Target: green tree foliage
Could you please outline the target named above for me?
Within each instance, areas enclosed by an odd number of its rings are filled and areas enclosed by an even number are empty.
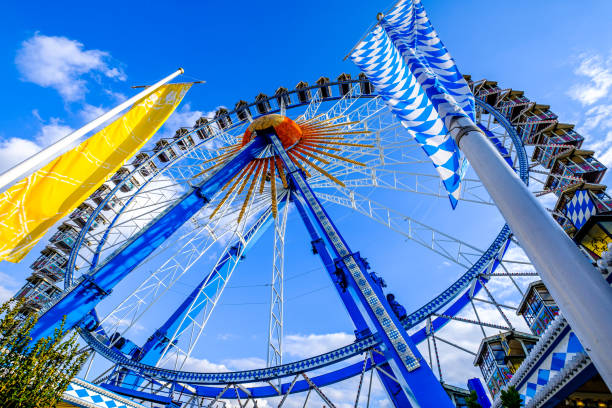
[[[78,353],[75,332],[65,341],[67,331],[63,329],[64,321],[52,336],[37,341],[34,345],[30,345],[31,339],[29,333],[36,323],[38,316],[30,315],[23,319],[19,312],[23,305],[22,301],[12,300],[0,305],[0,406],[4,408],[40,408],[55,407],[66,389],[71,379],[77,374],[87,357],[87,353]]]
[[[482,408],[478,401],[478,397],[476,391],[472,390],[469,395],[465,400],[467,407],[468,408]]]
[[[503,408],[518,408],[523,407],[523,402],[521,398],[519,393],[514,386],[510,386],[507,390],[502,390],[500,396]]]

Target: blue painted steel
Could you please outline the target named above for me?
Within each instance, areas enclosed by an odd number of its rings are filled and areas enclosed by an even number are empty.
[[[221,255],[217,264],[176,310],[168,320],[150,337],[142,348],[142,356],[137,360],[144,364],[156,365],[159,361],[166,346],[170,340],[169,335],[183,331],[190,323],[190,319],[195,319],[208,304],[209,299],[213,298],[218,289],[216,284],[219,279],[226,279],[235,266],[242,258],[243,253],[250,248],[270,225],[272,220],[270,207],[258,219],[243,236],[244,240],[239,239]],[[284,205],[284,200],[280,205]]]
[[[209,200],[209,196],[220,190],[222,186],[256,154],[262,150],[264,146],[259,140],[253,140],[238,153],[226,164],[195,188],[186,194],[173,205],[164,211],[149,223],[146,227],[110,256],[107,261],[92,272],[82,276],[76,285],[66,292],[49,308],[43,312],[31,333],[33,342],[50,335],[65,315],[65,328],[72,328],[93,309],[104,298],[109,295],[113,288],[184,223],[202,208]]]
[[[508,151],[504,146],[502,142],[489,130],[481,123],[478,123],[477,126],[492,142],[501,155],[509,165],[511,167],[513,167],[513,161]]]
[[[451,317],[455,316],[466,306],[470,303],[470,299],[479,293],[482,288],[480,281],[471,281],[474,282],[474,287],[472,291],[467,290],[446,309],[441,314]],[[494,273],[510,244],[510,239],[507,239],[502,247],[498,251],[498,253],[495,257],[489,273]],[[434,332],[439,330],[445,325],[450,322],[450,318],[438,317],[431,321],[431,327]],[[413,341],[417,344],[425,340],[427,336],[425,327],[411,335]],[[481,282],[488,282],[489,279],[484,276],[481,276]],[[480,271],[479,274],[475,274],[472,279],[475,279],[483,271]],[[507,226],[503,228],[510,230]]]
[[[174,381],[197,385],[208,384],[245,383],[259,381],[267,381],[290,376],[302,372],[306,372],[325,367],[343,361],[360,354],[378,344],[374,336],[370,336],[341,348],[310,358],[273,367],[235,372],[223,372],[213,373],[191,372],[160,368],[140,363],[132,360],[115,349],[111,349],[95,338],[93,334],[86,330],[78,329],[82,337],[95,352],[119,366],[125,367],[146,377],[154,377],[164,381]],[[360,371],[362,366],[357,364],[355,369]]]
[[[355,367],[361,373],[363,366],[363,362],[359,362],[332,372],[310,377],[310,380],[319,387],[345,380],[354,376]],[[236,393],[235,389],[231,388],[224,392],[222,387],[199,385],[187,388],[181,388],[179,381],[175,381],[176,387],[185,394],[191,395],[194,394],[200,396],[213,398],[217,397],[225,399],[236,399]],[[146,393],[136,391],[129,387],[124,387],[106,383],[101,386],[119,394],[153,401],[159,397],[152,393],[150,399],[146,397]],[[277,389],[271,386],[259,386],[261,387],[243,388],[249,391],[250,395],[257,398],[265,398],[279,396]],[[294,386],[291,391],[292,393],[308,391],[310,385],[304,380],[300,380],[295,382]],[[281,392],[286,393],[290,387],[291,381],[281,385]],[[237,388],[241,399],[247,398],[247,393],[241,388]],[[366,364],[366,371],[374,367],[369,360]],[[189,389],[190,388],[195,389],[195,392]]]
[[[148,377],[155,376],[166,381],[178,381],[193,384],[225,384],[231,382],[247,383],[259,380],[266,381],[289,376],[304,371],[310,371],[330,365],[360,354],[379,343],[373,335],[362,340],[322,355],[312,357],[308,359],[275,367],[231,373],[193,373],[161,369],[131,361],[119,352],[106,346],[88,333],[84,331],[83,338],[91,347],[106,358],[118,365],[130,368]],[[430,315],[446,305],[465,289],[476,276],[484,271],[486,265],[501,251],[505,251],[509,243],[510,229],[505,225],[493,243],[481,258],[452,285],[434,299],[402,320],[405,328],[409,329],[427,318],[427,310]],[[493,115],[500,124],[504,126],[515,146],[519,162],[519,174],[524,182],[528,183],[529,171],[528,160],[521,140],[512,126],[502,115],[489,105],[476,98],[476,103],[482,108]],[[458,310],[466,304],[467,296],[462,296],[445,311],[445,315],[454,316],[453,310]],[[362,367],[361,362],[348,367],[343,371],[352,370],[352,376],[359,375]],[[329,375],[327,383],[316,383],[320,386],[328,385],[342,380],[342,377]],[[449,321],[445,318],[438,318],[433,320],[434,330]],[[202,396],[215,397],[221,390],[214,387],[208,387],[211,393]],[[426,338],[417,332],[413,341],[420,342]]]
[[[365,319],[369,321],[370,331],[378,333],[384,344],[384,352],[387,357],[395,375],[407,394],[411,395],[411,401],[417,405],[445,407],[453,407],[452,402],[428,366],[420,363],[423,358],[393,312],[385,297],[375,290],[375,285],[360,256],[350,251],[349,247],[308,185],[302,173],[290,158],[272,128],[257,132],[258,136],[270,140],[276,154],[280,157],[297,192],[304,197],[309,212],[316,221],[323,236],[339,261],[335,264],[343,269],[348,283],[347,289],[357,304],[366,311]]]
[[[300,197],[295,197],[293,201],[311,237],[311,242],[314,253],[316,251],[325,267],[352,321],[356,328],[356,337],[362,338],[372,334],[369,329],[368,325],[354,300],[342,286],[342,283],[338,281],[336,265],[329,253],[323,241],[320,237],[310,219],[305,209]]]
[[[293,201],[311,237],[311,242],[313,250],[321,259],[338,293],[356,328],[355,332],[358,339],[372,334],[363,316],[353,298],[344,288],[342,282],[339,282],[336,273],[337,269],[335,263],[332,259],[323,241],[318,234],[301,201],[301,197],[295,197]],[[378,376],[394,406],[403,407],[407,407],[411,406],[409,397],[395,379],[383,374]],[[379,354],[374,352],[372,355],[376,364],[381,366],[381,369],[393,376],[392,369],[384,357]]]
[[[478,402],[482,408],[491,408],[491,403],[483,386],[479,378],[473,378],[468,380],[467,384],[470,391],[475,391],[478,398]]]
[[[144,168],[149,165],[151,161],[178,145],[185,138],[191,135],[195,130],[183,135],[182,139],[177,139],[170,143],[163,149],[153,154],[153,156],[139,164],[110,191],[90,216],[79,234],[71,252],[64,275],[64,289],[67,290],[73,285],[73,275],[78,252],[84,241],[86,234],[91,228],[93,223],[100,213],[116,194],[126,183],[129,180]],[[99,260],[100,252],[108,236],[111,229],[136,195],[149,184],[161,170],[160,170],[144,182],[117,213],[107,228],[96,249],[90,265],[90,271],[94,270]],[[199,144],[205,144],[210,138],[203,141]]]

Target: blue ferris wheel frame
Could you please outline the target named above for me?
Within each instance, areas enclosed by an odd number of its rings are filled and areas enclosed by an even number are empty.
[[[154,378],[159,380],[196,385],[198,395],[208,397],[219,397],[220,388],[207,386],[231,383],[242,383],[276,379],[328,366],[363,353],[380,343],[375,334],[333,351],[301,361],[263,369],[224,373],[199,373],[162,369],[133,361],[117,350],[108,347],[86,330],[82,328],[79,330],[84,340],[97,352],[114,363],[148,379]],[[401,322],[407,331],[456,299],[442,314],[453,317],[469,303],[470,298],[483,287],[477,280],[471,294],[467,292],[457,298],[462,291],[488,267],[491,272],[497,267],[510,242],[511,231],[505,224],[493,242],[477,262],[473,265],[453,284],[429,302],[404,318]],[[476,99],[476,104],[492,115],[505,129],[516,148],[519,165],[519,176],[527,185],[529,176],[529,166],[527,156],[521,139],[514,128],[502,114],[481,100]],[[127,180],[149,162],[145,161],[138,166],[112,190],[89,218],[78,239],[71,254],[66,272],[65,284],[67,289],[81,281],[83,277],[73,281],[73,274],[77,251],[84,241],[85,233],[102,209]],[[328,385],[360,374],[364,365],[359,362],[329,372],[311,379],[318,386]],[[249,388],[251,396],[262,397],[278,396],[278,390],[270,386]],[[126,395],[138,396],[143,393],[124,387],[107,384],[108,388]],[[433,329],[438,330],[451,320],[446,317],[438,317],[432,320]],[[427,333],[422,328],[411,336],[414,343],[419,343],[426,339]],[[306,381],[298,381],[292,386],[291,393],[307,390],[309,386]],[[176,145],[180,139],[170,144],[163,150],[156,153],[151,159]],[[236,393],[232,389],[230,394],[222,394],[219,398],[236,398]],[[506,155],[502,144],[492,138],[502,155]],[[104,239],[126,206],[114,218],[105,235]],[[289,384],[283,384],[280,390],[286,392],[289,388]],[[305,103],[287,106],[288,110]],[[151,176],[139,190],[155,177]],[[92,264],[92,269],[96,268],[97,258]],[[197,128],[183,137],[185,137],[202,128]],[[102,245],[101,241],[96,252],[96,257]],[[372,364],[368,363],[366,369],[372,368]],[[245,393],[240,398],[249,396]],[[371,97],[377,95],[361,95]],[[208,139],[200,143],[206,143]]]

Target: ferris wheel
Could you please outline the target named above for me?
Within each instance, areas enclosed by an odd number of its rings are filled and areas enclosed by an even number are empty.
[[[478,374],[474,366],[481,340],[503,331],[524,332],[525,343],[536,338],[516,312],[526,290],[537,275],[475,173],[466,165],[458,209],[452,214],[445,188],[420,146],[393,115],[365,77],[355,80],[345,73],[334,83],[323,77],[312,87],[302,81],[293,91],[280,87],[272,98],[260,93],[253,103],[239,102],[232,112],[220,108],[213,117],[202,118],[191,128],[180,128],[173,139],[161,139],[143,149],[130,166],[123,167],[108,184],[89,197],[94,211],[72,217],[78,221],[78,235],[65,230],[52,239],[57,246],[70,239],[63,294],[42,308],[50,324],[43,321],[38,330],[51,330],[53,319],[64,315],[76,325],[92,356],[86,374],[107,389],[153,406],[178,402],[186,406],[256,405],[265,399],[273,406],[287,406],[294,400],[301,406],[338,406],[338,387],[342,387],[342,400],[358,406],[375,406],[374,398],[385,396],[397,407],[413,401],[428,407],[419,390],[407,391],[403,379],[424,372],[419,381],[429,393],[431,379],[452,396],[453,383]],[[542,116],[539,121],[522,121],[529,103],[502,104],[502,91],[490,92],[480,83],[476,97],[477,124],[520,178],[544,199],[557,185],[575,182],[570,176],[557,176],[542,166],[544,150],[529,146],[529,135],[535,135],[557,118]],[[303,278],[323,283],[340,300],[327,306],[346,310],[340,331],[352,324],[355,337],[342,347],[320,353],[304,344],[306,358],[292,358],[284,352],[286,327],[292,319],[308,320],[309,312],[291,315],[286,303],[298,297],[303,305],[312,304],[312,326],[325,317],[319,289],[305,282],[300,293],[289,293],[286,282]],[[261,367],[246,370],[194,371],[189,364],[195,358],[213,359],[214,342],[205,333],[224,324],[242,329],[265,339],[267,347],[261,349]],[[240,275],[254,276],[265,285],[248,285],[248,291],[266,294],[265,325],[258,327],[238,318],[248,303],[231,318],[226,307],[221,321],[215,317]],[[322,266],[305,270],[288,257],[292,246],[306,247]],[[272,256],[272,265],[250,265],[248,254],[264,246]],[[367,237],[360,233],[367,224]]]

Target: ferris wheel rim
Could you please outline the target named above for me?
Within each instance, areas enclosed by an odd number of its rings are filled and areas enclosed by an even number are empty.
[[[413,327],[424,319],[429,314],[441,308],[455,297],[449,297],[447,302],[441,305],[439,305],[428,313],[423,310],[430,304],[436,303],[434,302],[442,296],[438,295],[433,300],[429,302],[425,305],[409,315],[404,321],[404,326],[407,328]],[[493,246],[499,247],[501,244],[497,242],[501,239],[505,238],[507,240],[509,233],[509,229],[505,225],[490,246],[489,249]],[[144,166],[147,162],[143,162],[121,181],[123,182],[129,178],[135,172]],[[523,156],[526,161],[526,156],[522,142],[520,144],[521,149],[516,150],[520,152],[519,157],[519,162]],[[163,150],[157,153],[158,155],[171,148],[171,146],[175,146],[182,139],[178,139],[168,146]],[[520,165],[521,178],[525,179],[523,176],[523,168],[526,168],[527,175],[526,178],[528,181],[528,165],[524,166]],[[478,264],[478,261],[462,275],[455,284],[459,281],[461,281],[470,270]],[[355,345],[358,342],[354,342],[342,348],[337,349],[330,352],[330,353],[337,352],[351,346]],[[506,129],[511,136],[513,132],[515,133],[514,127],[510,126],[510,127]],[[284,366],[290,365],[291,363],[285,365],[267,368],[267,370],[272,369],[278,369]],[[318,356],[314,356],[308,359],[302,361],[307,361],[311,359],[315,359],[324,355],[324,354]],[[201,373],[193,373],[185,371],[176,371],[176,374],[180,372],[194,374],[203,374]],[[194,133],[197,129],[194,130],[183,136],[183,139],[189,135]],[[105,203],[101,203],[96,210],[101,210]],[[359,351],[354,353],[352,356],[363,353],[363,349]],[[247,371],[233,371],[237,374],[244,373]],[[120,189],[120,184],[118,184],[113,191]],[[106,198],[110,200],[112,194],[110,192]],[[208,140],[205,140],[198,144],[198,146],[204,143],[208,142]],[[369,97],[376,97],[376,95],[363,95]],[[477,103],[487,105],[477,99]],[[489,106],[493,111],[499,113],[494,108]],[[90,219],[92,221],[95,217],[95,213]],[[462,291],[459,289],[455,296]],[[515,134],[516,138],[520,141],[520,138]],[[292,106],[287,109],[291,109],[297,106]],[[241,125],[237,123],[232,127]],[[353,83],[359,82],[360,81],[354,80]],[[157,367],[149,366],[152,368],[157,369]],[[330,364],[326,364],[319,367],[322,367]],[[468,284],[473,278],[468,280]],[[305,104],[300,104],[299,106],[303,106]],[[215,374],[213,373],[204,373],[207,374]],[[150,160],[151,160],[155,157],[151,157]],[[87,229],[85,227],[82,231]],[[416,313],[419,316],[415,316]],[[152,175],[151,179],[154,177]],[[503,118],[503,116],[499,115]],[[483,257],[485,256],[483,253]],[[71,257],[72,259],[72,252]]]

